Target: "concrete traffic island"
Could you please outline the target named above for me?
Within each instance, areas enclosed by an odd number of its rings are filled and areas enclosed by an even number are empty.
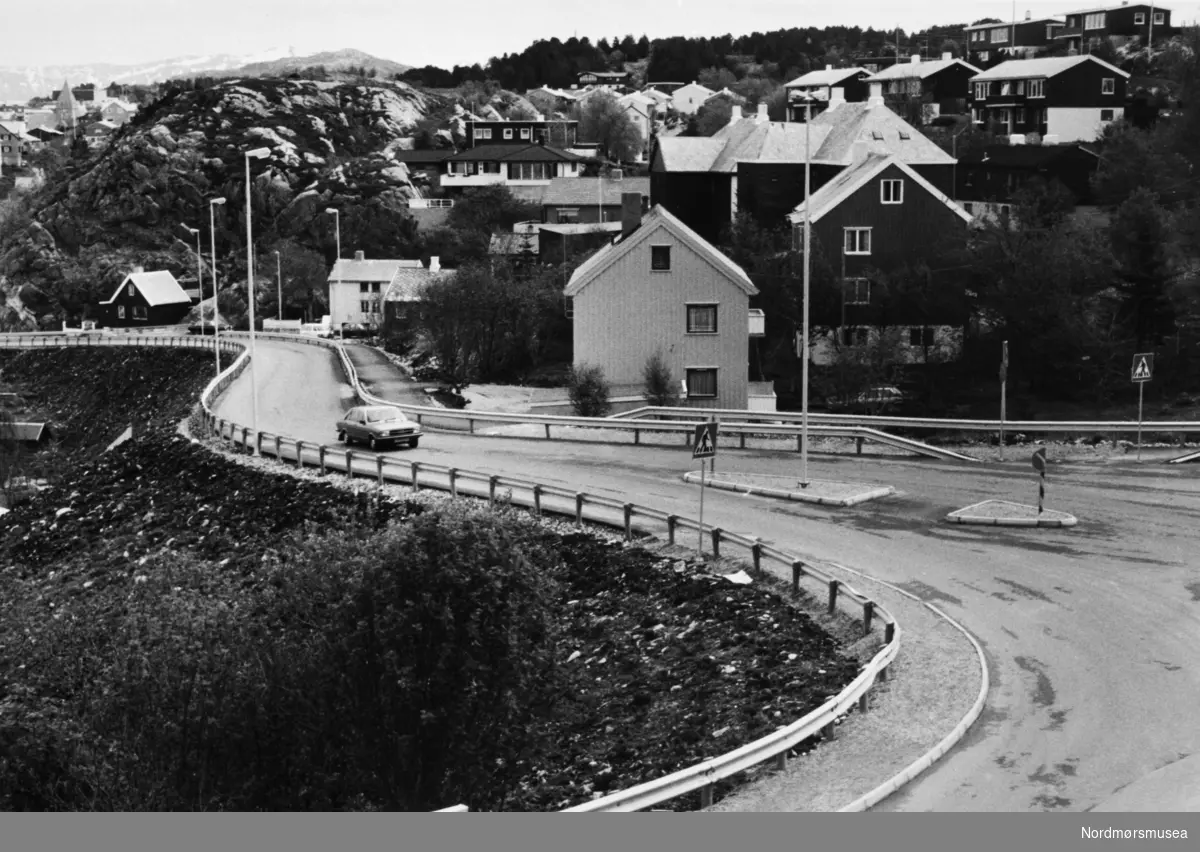
[[[802,487],[798,477],[728,471],[719,471],[704,475],[704,485],[717,489],[817,504],[843,507],[850,506],[896,493],[894,487],[824,480],[810,480],[807,487]],[[698,484],[702,481],[700,471],[689,471],[683,475],[684,481]]]
[[[988,500],[951,512],[946,516],[946,520],[954,523],[991,526],[1064,528],[1075,526],[1078,522],[1076,518],[1068,513],[1052,510],[1045,510],[1039,515],[1037,507],[1029,505],[1000,500]]]

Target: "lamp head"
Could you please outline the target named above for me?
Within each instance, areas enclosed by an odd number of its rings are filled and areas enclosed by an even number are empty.
[[[193,235],[197,235],[200,233],[199,229],[193,228],[187,226],[183,226],[189,233]]]
[[[267,147],[262,147],[245,152],[246,158],[251,158],[260,159],[268,157],[271,153],[271,149]]]
[[[337,216],[339,211],[335,208],[329,207],[331,208],[326,208],[325,213]]]
[[[224,197],[221,197],[210,200],[210,205],[223,205],[226,203],[226,199]]]

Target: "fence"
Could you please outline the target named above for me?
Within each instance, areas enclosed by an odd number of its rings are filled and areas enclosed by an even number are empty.
[[[322,475],[332,470],[377,481],[380,486],[389,481],[450,492],[454,496],[475,496],[529,508],[536,514],[551,513],[573,517],[580,527],[586,521],[621,528],[628,542],[635,533],[664,534],[671,545],[682,530],[708,536],[714,556],[729,555],[730,547],[742,548],[756,575],[764,576],[764,560],[790,571],[792,592],[815,583],[826,596],[827,611],[848,610],[860,621],[864,637],[881,628],[883,645],[850,685],[802,718],[741,748],[669,775],[568,809],[572,812],[624,812],[648,809],[699,789],[702,807],[711,804],[716,783],[766,761],[781,769],[786,766],[787,752],[816,735],[833,736],[835,721],[855,707],[866,713],[869,691],[876,682],[884,682],[899,650],[900,628],[891,614],[874,600],[819,569],[756,538],[700,523],[691,518],[635,504],[524,480],[324,445],[261,431],[252,433],[249,427],[219,417],[212,411],[212,403],[242,372],[249,363],[249,350],[228,339],[220,341],[223,352],[241,351],[233,363],[207,385],[200,397],[206,427],[220,438],[300,467],[316,467]],[[99,338],[89,341],[95,345],[140,345],[212,348],[212,340],[177,336],[129,341]],[[333,345],[354,391],[367,402],[375,399],[362,389],[355,368],[342,347]],[[50,336],[3,340],[0,345],[15,348],[51,346]],[[327,340],[281,336],[294,342],[330,346]]]

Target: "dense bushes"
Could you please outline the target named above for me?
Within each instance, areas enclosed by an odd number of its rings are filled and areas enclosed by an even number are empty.
[[[583,417],[599,417],[607,415],[611,409],[610,388],[604,376],[603,368],[596,365],[581,364],[572,367],[568,377],[568,393],[570,402],[576,414]]]
[[[555,635],[547,616],[549,551],[537,526],[516,516],[448,503],[374,533],[358,528],[306,540],[296,535],[268,560],[259,576],[242,578],[192,556],[166,553],[138,566],[125,595],[108,595],[108,607],[93,607],[86,593],[47,611],[10,585],[4,599],[21,603],[7,616],[30,628],[20,649],[7,648],[8,663],[20,656],[25,668],[1,680],[0,724],[0,809],[157,810],[431,809],[460,801],[502,801],[530,735],[530,721],[551,685]]]

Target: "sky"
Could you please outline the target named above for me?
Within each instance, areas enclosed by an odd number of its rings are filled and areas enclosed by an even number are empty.
[[[241,55],[293,50],[297,56],[349,47],[412,66],[485,63],[492,56],[519,52],[536,39],[581,37],[650,36],[742,34],[794,27],[839,25],[912,30],[988,17],[1010,20],[1015,5],[1011,0],[847,0],[838,4],[822,0],[626,0],[525,0],[510,4],[473,0],[439,3],[426,0],[136,0],[57,0],[50,6],[34,3],[6,3],[0,14],[0,31],[7,35],[0,50],[0,67],[103,63],[134,64],[177,57],[226,53]],[[1053,15],[1086,8],[1088,0],[1016,0],[1016,17]],[[1176,24],[1200,19],[1200,0],[1169,3]],[[1099,6],[1117,5],[1117,0],[1100,0]]]

